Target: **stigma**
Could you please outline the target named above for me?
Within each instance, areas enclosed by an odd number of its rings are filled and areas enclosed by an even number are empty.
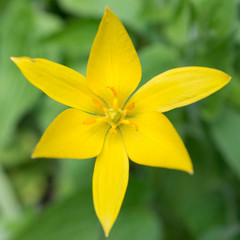
[[[82,124],[89,125],[99,122],[107,122],[110,126],[110,133],[115,134],[117,133],[117,128],[118,128],[123,124],[128,124],[134,127],[137,132],[138,128],[137,124],[132,121],[128,118],[126,117],[128,112],[129,111],[133,110],[135,107],[135,103],[133,102],[128,103],[123,109],[119,108],[117,91],[116,91],[114,87],[108,86],[110,87],[106,87],[111,91],[113,98],[112,102],[113,100],[112,108],[105,108],[103,103],[98,99],[94,98],[93,103],[99,108],[103,110],[105,116],[101,116],[93,118],[86,119]]]

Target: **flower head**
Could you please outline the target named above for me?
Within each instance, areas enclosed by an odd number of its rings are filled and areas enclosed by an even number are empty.
[[[86,77],[77,72],[59,64],[43,59],[33,59],[26,57],[15,57],[11,58],[30,82],[55,100],[72,107],[61,113],[46,130],[36,147],[32,156],[36,158],[44,157],[51,158],[70,158],[83,159],[96,157],[93,179],[93,197],[95,210],[107,237],[119,213],[128,184],[129,168],[129,158],[138,164],[182,170],[193,174],[193,167],[188,152],[176,131],[169,121],[162,113],[172,109],[190,104],[210,95],[224,86],[230,81],[230,76],[221,71],[203,67],[184,67],[170,70],[156,76],[139,89],[130,97],[139,84],[141,77],[141,66],[135,49],[124,27],[120,21],[107,7],[99,28],[89,58]]]

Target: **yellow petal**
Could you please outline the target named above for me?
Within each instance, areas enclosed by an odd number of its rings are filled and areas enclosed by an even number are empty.
[[[103,112],[93,103],[93,99],[98,97],[92,93],[88,87],[87,82],[85,77],[79,73],[69,68],[64,66],[45,59],[32,59],[28,57],[11,57],[11,59],[19,68],[22,72],[25,77],[35,86],[41,90],[49,96],[55,100],[66,105],[89,112],[97,114],[102,114]]]
[[[132,125],[122,125],[121,128],[128,156],[133,161],[137,163],[149,166],[160,167],[182,170],[189,173],[193,173],[193,167],[188,153],[181,139],[173,126],[170,122],[162,113],[158,112],[145,112],[147,113],[140,114],[136,117],[130,120],[139,127],[137,131]]]
[[[104,99],[111,108],[112,106],[113,94],[110,89],[112,88],[116,91],[118,98],[120,108],[130,95],[136,88],[141,78],[141,66],[135,49],[124,27],[118,18],[107,8],[101,22],[95,39],[91,51],[87,68],[87,75],[88,83],[93,92]]]
[[[136,107],[130,112],[129,111],[129,116],[145,111],[153,111],[157,110],[163,112],[165,112],[175,108],[187,105],[195,102],[210,95],[220,89],[230,81],[231,77],[225,73],[221,71],[214,69],[202,67],[181,67],[183,68],[178,68],[167,71],[155,77],[148,82],[137,91],[132,97],[129,101],[129,103],[134,102]]]
[[[94,157],[98,155],[101,151],[106,133],[109,126],[108,124],[100,121],[93,124],[87,125],[83,123],[90,118],[96,118],[95,116],[85,113],[80,110],[74,109],[68,109],[61,113],[52,123],[45,132],[41,138],[33,153],[32,157],[37,158],[67,158],[82,159]]]
[[[103,150],[96,160],[94,171],[93,180],[93,198],[95,210],[104,230],[106,237],[107,237],[117,217],[121,207],[124,197],[128,183],[129,169],[129,164],[128,159],[123,142],[122,137],[119,131],[115,134],[110,133],[110,130],[106,137],[104,145]]]

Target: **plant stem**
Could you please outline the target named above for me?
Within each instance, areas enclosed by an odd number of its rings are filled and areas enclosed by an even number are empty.
[[[8,218],[9,219],[16,219],[20,216],[22,212],[22,208],[21,205],[18,200],[15,192],[9,179],[0,162],[0,210],[4,217]]]

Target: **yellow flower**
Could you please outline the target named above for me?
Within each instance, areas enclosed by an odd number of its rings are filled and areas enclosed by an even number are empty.
[[[93,197],[95,210],[107,237],[119,213],[128,184],[129,168],[129,158],[136,163],[151,166],[182,170],[193,174],[193,167],[188,152],[176,131],[169,121],[162,113],[172,109],[190,104],[210,95],[224,86],[230,81],[230,76],[221,71],[203,67],[185,67],[173,69],[158,75],[145,84],[130,97],[140,82],[141,76],[141,66],[135,49],[124,27],[118,18],[107,8],[99,27],[89,58],[86,77],[77,72],[59,64],[43,59],[33,59],[26,57],[15,57],[11,58],[30,82],[55,100],[71,107],[59,115],[47,129],[40,140],[33,153],[34,158],[68,158],[85,159],[97,156],[93,176]]]

